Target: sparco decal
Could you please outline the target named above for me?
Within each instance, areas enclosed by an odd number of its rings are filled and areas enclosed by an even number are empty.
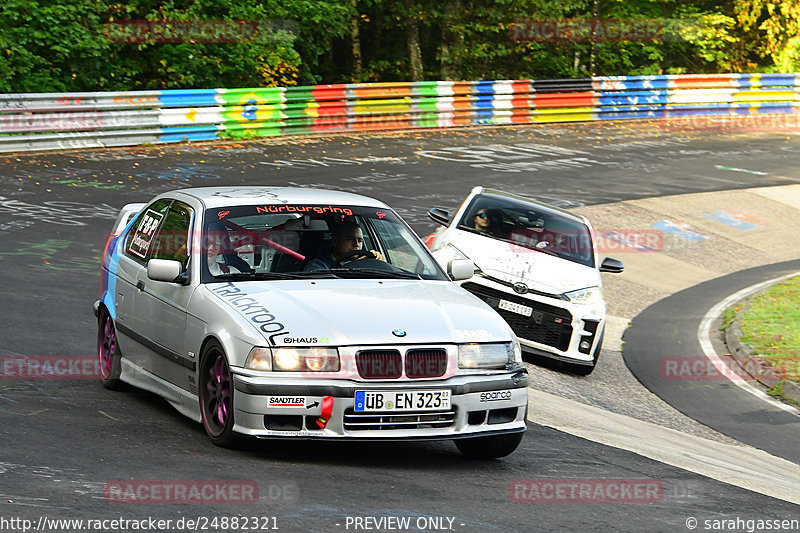
[[[259,328],[263,332],[269,334],[269,340],[271,344],[275,344],[273,338],[276,336],[290,334],[285,329],[284,325],[276,320],[276,317],[239,287],[234,286],[232,282],[228,282],[212,289],[212,291],[245,316]]]
[[[494,401],[511,400],[512,391],[493,391],[491,392],[485,392],[480,394],[480,402],[489,402]]]

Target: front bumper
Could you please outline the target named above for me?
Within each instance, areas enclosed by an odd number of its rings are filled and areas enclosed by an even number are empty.
[[[270,438],[402,440],[450,439],[525,431],[526,426],[528,377],[525,370],[501,374],[458,376],[438,381],[375,381],[286,379],[268,380],[235,373],[234,369],[234,394],[235,432],[253,436]],[[436,411],[382,412],[355,413],[355,391],[398,391],[437,390],[450,389],[450,408]],[[301,401],[295,406],[269,407],[268,399],[283,396]],[[332,409],[322,429],[317,422],[323,413],[323,406],[326,397],[332,399]]]
[[[538,355],[570,363],[589,365],[593,364],[593,356],[605,326],[605,307],[588,311],[585,306],[576,305],[568,301],[532,293],[522,295],[514,293],[511,288],[487,278],[476,276],[461,284],[464,289],[481,299],[501,315],[516,334],[523,350]],[[501,299],[533,309],[530,317],[515,312],[499,308]]]

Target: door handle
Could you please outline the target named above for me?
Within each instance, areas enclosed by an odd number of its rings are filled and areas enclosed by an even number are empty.
[[[144,281],[140,280],[138,280],[136,285],[137,287],[140,291],[144,291],[145,287],[145,285]]]

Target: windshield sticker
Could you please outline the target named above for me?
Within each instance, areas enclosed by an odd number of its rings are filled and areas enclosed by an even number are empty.
[[[218,219],[220,220],[226,217],[230,212],[229,210],[225,210],[218,213]]]
[[[138,228],[135,233],[129,246],[129,252],[141,258],[145,258],[151,244],[156,228],[160,225],[163,215],[155,211],[148,209],[141,221]]]
[[[269,339],[270,343],[275,344],[273,337],[280,335],[288,335],[289,333],[281,323],[276,321],[276,317],[247,293],[240,288],[235,286],[231,281],[211,289],[211,290],[252,322],[263,332],[269,334]]]
[[[349,208],[345,207],[325,206],[300,206],[283,205],[279,206],[256,206],[256,213],[301,213],[312,212],[318,214],[331,213],[352,216],[354,212]]]

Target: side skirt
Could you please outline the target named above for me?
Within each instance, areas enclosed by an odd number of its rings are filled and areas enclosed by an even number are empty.
[[[198,396],[176,386],[158,377],[129,361],[123,356],[121,360],[121,379],[125,382],[139,388],[156,394],[162,397],[182,414],[199,423],[202,422]]]

